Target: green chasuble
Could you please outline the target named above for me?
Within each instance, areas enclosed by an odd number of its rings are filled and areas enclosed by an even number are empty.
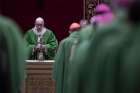
[[[90,24],[91,25],[88,25],[85,27],[81,29],[80,34],[80,38],[79,42],[81,43],[86,42],[89,42],[92,38],[94,35],[96,27],[94,25]],[[88,41],[86,41],[86,40],[87,40]]]
[[[83,61],[81,60],[85,59],[86,56],[85,56],[87,52],[87,51],[89,48],[90,43],[95,34],[95,29],[93,25],[89,25],[85,27],[80,30],[79,35],[78,43],[76,45],[74,50],[73,55],[70,60],[70,67],[71,65],[73,69],[73,65],[78,61]]]
[[[25,61],[27,57],[27,50],[25,46],[25,43],[22,37],[20,32],[21,32],[15,23],[8,19],[2,16],[0,16],[0,92],[3,93],[19,93],[23,82],[24,82],[25,78]]]
[[[116,56],[116,59],[119,59],[119,63],[116,68],[119,68],[114,71],[118,72],[117,77],[120,77],[119,82],[117,82],[115,83],[119,85],[122,86],[118,88],[120,92],[118,93],[139,93],[140,91],[140,72],[139,74],[140,68],[140,41],[139,43],[140,37],[140,23],[136,25],[134,25],[134,24],[130,26],[130,25],[128,26],[129,30],[130,30],[128,39],[127,40],[119,52],[118,56]],[[113,62],[117,62],[116,60]]]
[[[94,44],[94,48],[92,44],[92,48],[94,51],[92,54],[92,58],[86,62],[89,62],[81,65],[83,65],[87,64],[87,65],[80,68],[80,70],[83,70],[80,73],[80,77],[82,77],[81,82],[85,83],[84,84],[85,86],[81,86],[86,89],[83,89],[83,91],[87,91],[84,93],[139,93],[140,91],[140,87],[139,89],[140,83],[140,76],[139,72],[140,68],[140,42],[139,43],[140,35],[140,29],[139,25],[136,26],[130,25],[124,22],[121,22],[113,31],[113,29],[109,31],[101,33],[95,37]],[[85,77],[88,80],[84,80]],[[86,86],[87,84],[88,85],[87,89]],[[88,73],[88,74],[85,73],[89,72]],[[86,81],[86,82],[82,82],[84,81]],[[112,32],[115,31],[117,32]]]
[[[45,56],[47,57],[44,59],[49,59],[49,60],[54,58],[58,44],[57,40],[55,36],[52,31],[51,31],[48,29],[46,29],[46,31],[43,35],[43,44],[46,46],[47,50],[47,54]],[[29,53],[32,53],[32,49],[36,46],[37,42],[37,36],[34,32],[33,29],[28,30],[30,31],[26,31],[28,32],[24,35],[26,36],[24,37],[27,42],[27,45],[31,52]]]
[[[96,31],[95,32],[95,28],[93,25],[89,25],[83,28],[82,29],[80,32],[80,38],[77,45],[76,46],[73,54],[74,54],[72,58],[71,57],[69,67],[70,71],[68,77],[68,86],[67,93],[81,93],[83,92],[79,90],[83,90],[78,87],[83,85],[79,84],[77,86],[78,81],[77,83],[77,77],[74,77],[78,75],[75,75],[76,72],[76,74],[78,73],[76,65],[77,67],[77,65],[79,66],[81,65],[81,61],[82,61],[87,58],[84,58],[87,56],[85,56],[87,53],[87,51],[89,48],[90,43],[92,39],[95,35]],[[73,72],[74,74],[75,76],[73,76]],[[82,78],[81,76],[80,78]]]
[[[68,93],[128,93],[126,92],[120,92],[121,88],[121,79],[119,82],[120,77],[119,74],[120,69],[119,67],[120,63],[120,59],[117,59],[118,56],[120,56],[120,51],[122,51],[122,49],[129,40],[129,30],[125,24],[122,20],[118,20],[107,26],[98,29],[95,35],[92,39],[86,51],[84,52],[87,54],[83,54],[83,53],[79,51],[76,56],[78,55],[82,55],[74,59],[72,60],[74,60],[70,67],[71,67],[71,72],[69,75],[69,79],[68,83],[69,83]]]
[[[70,36],[63,40],[61,42],[59,46],[59,48],[57,52],[57,54],[55,58],[54,71],[54,78],[56,81],[56,93],[66,93],[67,87],[67,78],[69,71],[69,61],[71,57],[72,55],[73,57],[73,51],[74,47],[71,46],[75,44],[76,44],[79,38],[79,32],[77,31],[73,32],[72,32]]]
[[[81,61],[83,59],[85,54],[86,54],[86,50],[87,50],[89,45],[92,38],[93,36],[94,38],[95,30],[95,29],[93,25],[89,25],[83,28],[79,31],[79,37],[78,42],[75,47],[73,55],[70,60],[72,64],[73,62],[71,61],[76,61],[75,60],[77,57],[79,61],[79,56]]]

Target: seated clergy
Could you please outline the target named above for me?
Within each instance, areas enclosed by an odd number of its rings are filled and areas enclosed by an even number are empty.
[[[54,55],[55,57],[55,52],[58,45],[57,40],[55,36],[52,31],[44,27],[44,19],[40,17],[38,17],[35,21],[35,27],[31,29],[28,31],[27,32],[25,35],[25,37],[24,37],[27,43],[27,45],[30,51],[31,55],[30,54],[30,59],[34,59],[32,60],[36,59],[40,60],[53,59]]]
[[[27,57],[28,51],[25,45],[25,43],[21,35],[21,31],[18,26],[17,26],[15,22],[14,22],[8,18],[1,15],[0,16],[0,93],[21,93],[21,88],[24,83],[25,79],[25,62],[24,62]]]

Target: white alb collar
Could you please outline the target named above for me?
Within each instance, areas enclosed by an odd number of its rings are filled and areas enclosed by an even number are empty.
[[[38,32],[35,26],[33,29],[32,29],[34,33],[38,36],[43,36],[47,30],[45,27],[41,30],[43,31]]]

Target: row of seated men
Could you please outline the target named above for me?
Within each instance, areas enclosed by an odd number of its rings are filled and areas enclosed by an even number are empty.
[[[82,27],[77,23],[72,24],[69,28],[73,28],[69,37],[65,39],[60,43],[55,59],[54,69],[54,73],[53,77],[56,82],[56,93],[140,93],[140,72],[139,74],[140,68],[140,16],[139,12],[140,6],[140,0],[109,0],[112,2],[111,7],[106,4],[99,4],[95,9],[96,15],[91,18],[91,24],[86,26]]]

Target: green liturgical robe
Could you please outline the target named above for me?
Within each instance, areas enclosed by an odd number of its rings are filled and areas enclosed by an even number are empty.
[[[122,78],[125,77],[125,73],[130,74],[126,72],[123,72],[123,69],[125,69],[120,67],[126,66],[127,68],[127,64],[125,65],[120,61],[122,56],[121,55],[124,47],[128,45],[130,35],[129,32],[130,29],[124,24],[127,24],[121,21],[117,21],[119,22],[115,22],[108,26],[100,29],[100,31],[96,33],[95,37],[93,37],[89,46],[86,54],[83,54],[85,56],[82,59],[82,53],[80,58],[78,55],[79,59],[79,60],[74,61],[72,65],[71,63],[71,72],[69,75],[69,88],[68,93],[137,93],[135,92],[128,92],[126,88],[124,88],[128,86],[124,86],[122,85],[124,84],[128,85],[127,84],[129,80],[130,80],[131,82],[131,79],[127,78]],[[79,50],[79,54],[81,53]],[[128,81],[124,82],[126,81],[124,80],[128,80]],[[121,70],[122,72],[122,73],[120,72]],[[75,61],[75,65],[74,63]]]
[[[87,84],[89,85],[86,90],[83,90],[87,93],[112,93],[136,93],[140,92],[139,86],[140,84],[140,73],[139,75],[140,66],[139,59],[140,61],[139,52],[140,54],[139,49],[140,45],[139,41],[140,31],[139,25],[132,27],[126,23],[121,23],[123,24],[119,24],[116,29],[117,29],[116,32],[110,31],[108,31],[99,35],[95,39],[96,45],[94,45],[96,48],[92,56],[92,59],[88,61],[87,62],[91,63],[81,68],[81,70],[85,70],[86,67],[86,72],[89,72],[89,74],[81,74],[81,77],[86,75],[87,80],[86,81],[85,85]],[[91,47],[94,48],[93,46]]]
[[[71,61],[75,61],[75,60],[77,57],[79,61],[79,57],[81,61],[84,57],[83,54],[84,56],[88,48],[90,42],[92,38],[93,36],[94,38],[95,29],[93,25],[89,25],[83,28],[79,31],[79,37],[77,45],[75,47],[73,55],[70,60],[72,64],[73,63],[76,63]]]
[[[61,42],[58,49],[57,54],[55,58],[54,71],[54,78],[56,82],[56,93],[66,93],[67,87],[67,78],[69,77],[67,77],[69,73],[69,61],[71,57],[72,55],[73,57],[73,53],[74,47],[71,47],[75,44],[76,44],[79,38],[79,32],[77,31],[73,31],[75,32],[72,32],[70,36],[63,40]]]
[[[95,30],[95,26],[91,24],[81,29],[80,34],[80,43],[87,42],[89,42],[92,38],[94,36]],[[86,42],[86,40],[87,40],[87,41]]]
[[[19,93],[23,82],[24,82],[25,78],[25,61],[27,57],[27,51],[24,40],[23,39],[20,32],[21,32],[15,23],[8,19],[2,16],[0,16],[0,65],[0,92],[3,93]]]
[[[75,53],[81,44],[79,44],[85,40],[85,41],[89,41],[86,39],[90,38],[93,28],[92,30],[92,26],[88,26],[82,29],[80,29],[80,31],[73,32],[69,37],[65,39],[61,42],[56,56],[56,60],[54,61],[56,61],[54,71],[54,75],[56,82],[56,93],[68,93],[69,83],[68,84],[69,78],[69,72],[71,72],[70,64],[71,66],[72,62],[71,64],[72,61],[71,61],[74,57],[75,59]],[[85,32],[83,31],[86,30]],[[87,36],[82,36],[85,35]]]
[[[93,25],[88,25],[90,26],[87,26],[80,31],[80,37],[79,42],[76,47],[74,51],[74,56],[71,58],[69,66],[70,71],[68,77],[68,88],[67,93],[82,93],[82,91],[80,91],[80,87],[78,87],[83,85],[79,84],[76,83],[78,83],[77,79],[77,75],[74,75],[77,74],[80,72],[78,70],[77,72],[77,67],[75,66],[79,65],[77,66],[81,66],[81,61],[86,60],[84,59],[88,60],[84,57],[87,57],[85,56],[87,53],[87,51],[89,48],[90,43],[92,39],[95,35],[96,31]],[[73,75],[74,72],[75,74]],[[75,68],[75,72],[74,70]],[[80,78],[82,78],[81,76]],[[91,50],[92,52],[92,49]]]
[[[95,35],[96,31],[93,25],[90,25],[84,28],[80,31],[80,37],[78,45],[76,47],[75,52],[74,50],[75,54],[74,52],[75,56],[74,55],[72,59],[71,60],[71,61],[75,61],[76,58],[78,58],[78,61],[80,57],[80,61],[81,60],[86,57],[83,55],[86,55],[88,48],[89,45],[92,39]]]
[[[121,93],[139,93],[140,91],[140,87],[139,89],[140,83],[140,72],[139,74],[140,68],[140,41],[139,43],[140,37],[140,23],[134,26],[133,24],[132,28],[130,27],[128,28],[132,30],[131,31],[129,34],[129,39],[128,39],[129,41],[124,45],[123,50],[124,51],[120,51],[121,55],[121,56],[120,60],[121,59],[120,63],[121,67],[121,74],[120,76],[124,78],[121,78],[122,84],[121,84],[123,87],[124,88],[120,91],[124,91]]]
[[[47,53],[45,55],[46,58],[44,59],[49,59],[49,60],[54,58],[58,44],[57,40],[55,36],[52,31],[51,31],[48,29],[46,29],[46,31],[43,35],[43,41],[42,39],[43,43],[43,46],[44,44],[47,49]],[[24,37],[27,42],[27,45],[31,52],[30,52],[32,55],[32,50],[37,44],[37,36],[34,32],[32,28],[31,30],[27,31],[28,32],[24,35],[26,36]],[[33,57],[32,59],[34,59]]]

